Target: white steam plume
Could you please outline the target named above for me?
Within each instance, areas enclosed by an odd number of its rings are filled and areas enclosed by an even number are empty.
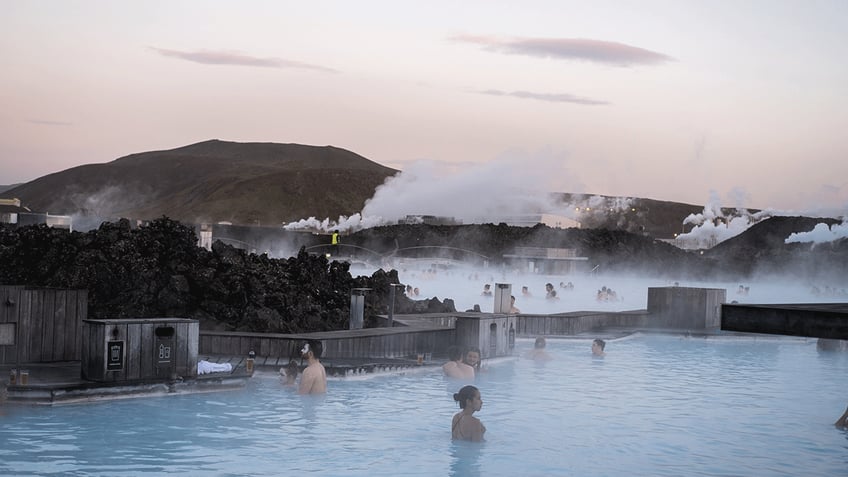
[[[738,207],[731,213],[725,214],[722,210],[720,199],[715,191],[711,191],[709,200],[701,214],[691,214],[684,219],[683,224],[694,224],[693,229],[689,232],[678,235],[677,240],[686,248],[693,248],[697,249],[708,248],[740,234],[755,224],[769,217],[780,214],[773,210],[765,210],[752,214],[746,208]],[[741,197],[745,194],[735,189],[732,194],[737,197]]]
[[[426,161],[415,162],[377,188],[373,197],[367,201],[361,213],[349,217],[341,216],[336,222],[329,219],[319,220],[313,217],[288,224],[284,228],[288,230],[314,230],[323,231],[338,230],[343,233],[386,224],[396,224],[400,220],[408,220],[408,216],[434,216],[454,219],[462,223],[490,223],[509,222],[514,217],[549,214],[564,217],[578,223],[581,212],[572,204],[563,203],[550,190],[581,190],[583,184],[570,172],[564,159],[546,150],[533,154],[515,151],[487,163],[458,165]],[[580,199],[580,209],[595,207],[606,209],[613,207],[629,207],[629,200],[610,201],[606,198],[593,196]]]
[[[812,231],[806,232],[794,233],[790,234],[788,238],[785,239],[785,243],[801,243],[812,242],[817,244],[831,242],[839,239],[848,237],[848,220],[844,220],[841,224],[836,224],[829,226],[825,223],[820,223],[815,226]]]

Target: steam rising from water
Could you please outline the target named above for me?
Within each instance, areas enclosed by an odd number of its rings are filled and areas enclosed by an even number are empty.
[[[511,270],[502,267],[438,266],[422,259],[393,263],[393,268],[397,269],[400,282],[420,290],[420,294],[409,298],[420,300],[433,298],[454,300],[457,311],[471,310],[477,304],[483,312],[493,312],[495,297],[482,295],[484,284],[490,284],[494,289],[496,283],[511,284],[511,295],[516,297],[515,306],[524,314],[551,314],[578,311],[620,311],[646,309],[648,288],[673,286],[726,289],[726,302],[753,303],[799,303],[844,302],[848,295],[845,279],[838,282],[822,280],[814,282],[799,281],[795,276],[769,275],[743,281],[703,281],[691,279],[672,280],[661,278],[651,278],[639,273],[574,273],[567,275],[548,275]],[[360,264],[350,267],[353,275],[371,275],[374,270]],[[545,283],[551,283],[558,294],[556,299],[546,299]],[[599,291],[605,287],[615,292],[614,298],[599,298]],[[743,285],[749,289],[741,294],[738,288]],[[524,286],[528,287],[529,295],[521,293]],[[573,287],[566,287],[570,281]]]

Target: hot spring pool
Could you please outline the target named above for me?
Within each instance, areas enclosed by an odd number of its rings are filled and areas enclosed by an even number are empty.
[[[608,342],[606,358],[592,359],[589,339],[549,340],[548,349],[555,359],[543,364],[520,358],[493,363],[476,379],[485,405],[478,415],[489,430],[484,444],[454,443],[450,441],[450,421],[457,408],[451,397],[461,384],[446,381],[438,368],[425,368],[411,373],[331,380],[328,396],[302,398],[283,388],[272,373],[258,373],[244,391],[153,398],[45,408],[8,408],[0,418],[0,475],[70,475],[103,476],[152,474],[221,475],[391,475],[452,476],[637,475],[671,476],[690,475],[845,475],[848,464],[848,434],[831,426],[848,404],[848,356],[843,353],[819,353],[813,339],[712,337],[708,339],[661,335],[641,335]],[[528,351],[533,341],[518,340],[516,352]]]

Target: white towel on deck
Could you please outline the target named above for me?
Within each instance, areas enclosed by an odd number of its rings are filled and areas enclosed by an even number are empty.
[[[232,365],[229,363],[214,363],[204,360],[198,362],[198,375],[211,373],[216,372],[232,372]]]

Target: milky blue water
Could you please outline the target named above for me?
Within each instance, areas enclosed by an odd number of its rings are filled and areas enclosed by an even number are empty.
[[[549,340],[548,348],[554,359],[544,364],[521,358],[493,363],[476,381],[485,404],[477,415],[488,428],[485,444],[453,443],[450,439],[450,419],[458,409],[451,396],[461,384],[447,381],[435,366],[407,374],[332,380],[326,397],[300,397],[285,389],[271,372],[257,374],[245,390],[37,408],[5,408],[0,419],[0,474],[105,476],[177,474],[219,476],[238,475],[437,476],[656,475],[834,476],[848,474],[848,434],[832,426],[848,404],[848,355],[817,352],[814,340],[787,338],[685,338],[657,334],[610,341],[605,359],[591,358],[589,339]],[[518,340],[518,355],[531,347],[531,340]]]

